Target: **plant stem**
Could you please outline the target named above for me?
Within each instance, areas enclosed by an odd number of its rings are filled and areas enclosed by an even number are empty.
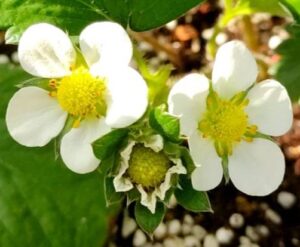
[[[150,44],[156,52],[160,52],[162,51],[166,53],[170,61],[177,67],[181,68],[183,67],[182,60],[180,57],[179,52],[176,51],[173,47],[168,44],[163,44],[161,43],[154,37],[149,33],[143,32],[138,33],[136,32],[130,31],[131,36],[135,39],[139,41],[144,41]]]
[[[242,20],[241,24],[242,30],[243,39],[247,45],[251,50],[255,52],[258,51],[259,47],[258,43],[257,34],[252,23],[251,18],[249,15],[244,15],[243,17],[242,15]]]

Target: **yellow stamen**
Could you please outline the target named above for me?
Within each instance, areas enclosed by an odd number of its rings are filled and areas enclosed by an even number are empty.
[[[104,116],[106,112],[106,87],[105,80],[101,78],[93,77],[87,69],[83,68],[78,68],[80,69],[73,70],[71,75],[67,76],[63,78],[59,81],[55,82],[57,97],[57,99],[61,107],[71,115],[79,119],[74,122],[74,127],[80,125],[77,122],[86,117],[97,117]],[[54,85],[54,81],[50,81],[51,85]]]
[[[207,101],[207,110],[198,125],[198,128],[201,132],[203,137],[211,139],[215,143],[215,148],[219,156],[222,157],[232,154],[234,145],[242,140],[252,141],[253,137],[257,132],[257,127],[254,125],[249,125],[249,121],[245,109],[249,101],[245,96],[246,96],[244,92],[240,93],[236,95],[230,100],[225,100],[220,98],[216,93],[212,91],[208,96]]]

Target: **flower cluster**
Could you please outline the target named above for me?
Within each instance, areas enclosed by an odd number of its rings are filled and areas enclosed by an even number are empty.
[[[77,173],[86,173],[94,171],[102,163],[99,168],[105,170],[106,180],[106,197],[109,203],[119,202],[126,196],[128,205],[134,201],[136,207],[135,214],[138,222],[143,229],[150,232],[154,230],[147,223],[144,216],[156,217],[158,224],[162,217],[170,196],[174,194],[177,200],[183,207],[196,212],[211,210],[208,198],[205,192],[214,188],[225,178],[226,182],[232,181],[236,188],[249,195],[262,196],[273,192],[280,184],[283,178],[285,169],[284,157],[280,149],[270,136],[279,136],[288,131],[292,123],[291,103],[285,88],[279,82],[270,79],[255,84],[258,70],[254,57],[241,41],[232,41],[219,48],[215,61],[211,80],[202,74],[192,73],[179,80],[171,89],[165,104],[158,105],[153,101],[153,91],[161,96],[167,85],[158,88],[156,84],[151,85],[151,73],[147,70],[147,78],[129,65],[132,58],[132,44],[126,32],[120,25],[110,22],[98,22],[88,26],[81,32],[78,42],[73,43],[64,31],[52,25],[44,23],[36,24],[28,28],[21,37],[18,51],[20,63],[24,70],[36,78],[25,83],[14,95],[7,106],[6,121],[9,133],[19,143],[28,147],[37,147],[47,145],[54,137],[59,143],[61,158],[68,168]],[[121,199],[109,202],[109,198]],[[158,80],[153,76],[152,81]]]

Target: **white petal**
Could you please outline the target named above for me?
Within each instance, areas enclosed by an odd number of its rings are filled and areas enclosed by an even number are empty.
[[[157,199],[156,200],[156,196],[154,192],[146,192],[141,185],[137,185],[137,188],[141,195],[141,204],[149,209],[152,214],[156,213],[155,212]]]
[[[183,165],[181,160],[179,159],[171,159],[171,160],[175,165],[172,166],[167,172],[164,180],[158,188],[156,189],[155,190],[156,195],[162,200],[166,199],[165,198],[166,192],[170,189],[171,185],[171,179],[173,174],[186,174],[187,172],[186,168]]]
[[[52,25],[44,23],[40,23],[30,26],[23,34],[19,43],[18,53],[20,62],[23,68],[29,73],[35,76],[47,78],[55,78],[62,77],[70,73],[70,66],[75,63],[76,53],[68,36],[60,29]]]
[[[278,146],[273,142],[263,139],[254,139],[254,141],[250,143],[242,142],[234,149],[233,155],[229,157],[229,175],[236,188],[249,195],[256,196],[264,196],[269,194],[278,188],[283,179],[285,168],[285,163],[283,154]]]
[[[92,172],[99,166],[100,160],[94,155],[91,143],[107,133],[111,130],[105,123],[104,118],[99,120],[86,120],[80,123],[80,127],[71,129],[68,133],[64,135],[61,142],[60,149],[62,159],[68,168],[74,172],[82,174]]]
[[[125,67],[118,70],[111,74],[107,78],[107,84],[109,93],[108,106],[106,118],[106,123],[113,128],[121,128],[126,127],[137,121],[144,113],[147,107],[148,103],[148,89],[146,83],[138,72],[133,69],[129,67]]]
[[[169,112],[172,114],[180,117],[180,123],[181,133],[188,136],[197,129],[197,125],[200,118],[202,114],[206,109],[206,97],[208,93],[209,83],[208,79],[203,75],[194,73],[184,77],[175,84],[171,90],[168,98],[168,102]]]
[[[128,145],[121,151],[120,156],[121,156],[120,167],[117,175],[114,179],[113,181],[116,192],[123,192],[131,190],[133,187],[133,185],[129,178],[123,176],[126,172],[129,166],[130,155],[135,144],[135,142],[133,141],[129,141]]]
[[[258,72],[257,64],[252,54],[242,42],[238,41],[231,41],[221,46],[218,51],[216,55],[215,61],[212,73],[212,80],[214,89],[218,92],[218,94],[226,98],[230,98],[237,93],[245,90],[251,86],[256,80]]]
[[[118,65],[124,66],[128,65],[131,59],[132,55],[132,44],[130,39],[123,27],[116,23],[110,22],[98,22],[90,25],[85,28],[80,35],[79,41],[82,52],[89,66],[92,67],[103,70],[106,67],[110,67],[114,68]]]
[[[163,136],[161,136],[157,134],[158,135],[153,135],[149,137],[148,138],[148,139],[143,142],[144,146],[150,148],[155,152],[159,152],[163,149],[164,145],[164,141],[162,137]]]
[[[249,104],[246,109],[246,111],[249,117],[249,121],[253,124],[257,125],[259,131],[265,134],[275,136],[279,136],[284,134],[291,128],[293,119],[293,115],[291,102],[287,92],[285,88],[278,82],[274,80],[266,80],[262,82],[257,84],[249,91],[248,96],[249,100]]]
[[[197,130],[190,137],[188,140],[191,155],[196,166],[198,166],[193,172],[191,178],[194,189],[201,191],[205,191],[210,190],[214,188],[221,182],[223,175],[223,169],[221,164],[221,160],[218,156],[216,152],[213,144],[211,140],[206,139],[201,136]]]
[[[16,92],[9,102],[6,114],[6,121],[9,133],[17,142],[25,146],[31,147],[38,146],[44,146],[60,133],[64,126],[68,114],[62,110],[55,99],[49,96],[49,92],[37,87],[31,86],[23,88]]]

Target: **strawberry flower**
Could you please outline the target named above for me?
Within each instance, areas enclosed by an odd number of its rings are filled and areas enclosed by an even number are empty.
[[[292,113],[291,102],[286,90],[279,82],[271,79],[255,83],[258,72],[257,66],[254,58],[248,49],[240,41],[233,41],[225,44],[219,48],[213,69],[211,82],[203,75],[194,73],[186,76],[179,81],[171,90],[168,101],[170,113],[180,117],[181,127],[181,133],[187,136],[191,155],[197,167],[192,174],[192,183],[194,188],[201,191],[211,190],[217,186],[221,181],[224,173],[229,176],[233,184],[241,191],[250,195],[262,196],[270,193],[278,187],[283,179],[285,168],[284,156],[278,146],[266,136],[279,136],[288,131],[292,123]]]
[[[21,37],[18,51],[20,63],[24,70],[46,82],[35,86],[26,86],[17,91],[10,101],[7,109],[6,122],[10,135],[20,144],[30,147],[44,146],[63,131],[60,147],[61,157],[68,168],[77,173],[87,173],[96,169],[100,162],[95,156],[92,149],[91,143],[108,133],[113,129],[127,127],[139,119],[145,112],[147,105],[147,85],[139,73],[128,66],[132,56],[132,44],[125,30],[118,24],[110,22],[99,22],[87,26],[81,33],[79,37],[79,45],[83,59],[73,45],[66,33],[53,25],[42,23],[30,26]]]

